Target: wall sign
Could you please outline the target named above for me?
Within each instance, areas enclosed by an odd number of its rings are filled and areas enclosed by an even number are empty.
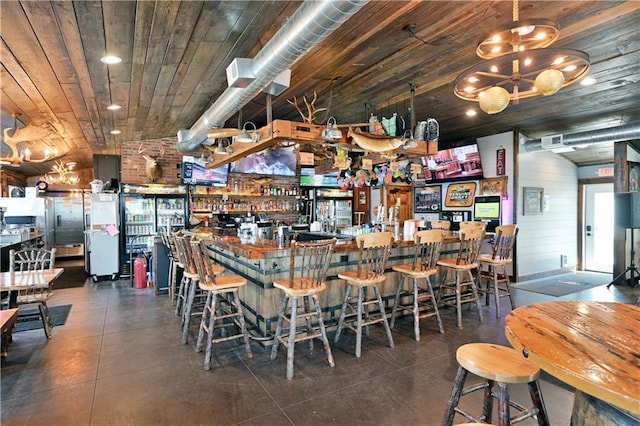
[[[500,147],[496,153],[496,175],[498,176],[502,176],[506,174],[506,150],[501,145]]]
[[[445,201],[445,207],[469,207],[473,205],[476,188],[476,182],[470,182],[468,183],[450,184],[447,189],[447,193]]]

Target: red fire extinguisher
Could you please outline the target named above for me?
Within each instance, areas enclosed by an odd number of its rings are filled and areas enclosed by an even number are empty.
[[[145,258],[142,254],[139,254],[137,258],[135,259],[134,264],[134,287],[138,289],[147,287],[147,262]]]

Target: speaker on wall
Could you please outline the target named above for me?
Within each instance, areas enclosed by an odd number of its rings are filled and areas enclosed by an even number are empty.
[[[615,225],[619,227],[630,229],[640,228],[640,192],[627,192],[625,193],[616,193],[614,198],[615,220]]]

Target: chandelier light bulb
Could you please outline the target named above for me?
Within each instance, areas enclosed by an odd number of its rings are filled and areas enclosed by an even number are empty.
[[[479,99],[479,107],[485,112],[489,114],[496,114],[504,110],[509,105],[509,92],[505,89],[497,85],[486,90]]]
[[[546,96],[554,94],[563,86],[565,80],[562,72],[558,70],[554,69],[548,69],[543,71],[536,77],[534,81],[534,85],[538,92]]]

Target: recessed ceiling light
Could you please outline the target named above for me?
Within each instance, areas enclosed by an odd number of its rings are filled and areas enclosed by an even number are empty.
[[[106,109],[111,110],[118,110],[122,108],[121,105],[113,104],[110,105],[106,107],[108,108]]]
[[[111,129],[110,134],[117,135],[122,133],[121,131],[116,129],[117,130],[112,130]]]
[[[579,81],[582,86],[588,86],[592,85],[596,83],[596,79],[592,77],[586,77]]]
[[[108,55],[104,56],[100,59],[101,61],[102,62],[106,64],[117,64],[122,62],[122,58],[114,55]]]
[[[467,116],[472,117],[477,115],[477,111],[474,109],[470,109],[465,112],[465,113]]]

